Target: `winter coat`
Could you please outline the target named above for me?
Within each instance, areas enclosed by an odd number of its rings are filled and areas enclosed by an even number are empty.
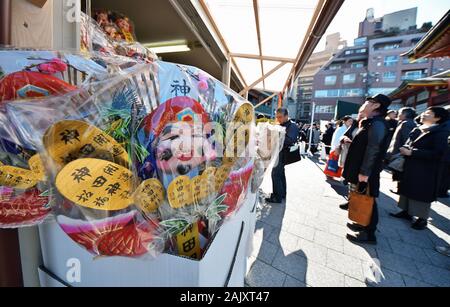
[[[360,174],[369,177],[369,190],[372,197],[379,197],[380,178],[380,174],[383,168],[383,161],[387,150],[388,142],[388,128],[383,117],[377,116],[372,118],[364,120],[350,145],[346,161],[344,166],[343,177],[349,182],[353,184],[359,184],[359,179],[358,178]]]
[[[399,193],[404,196],[411,199],[428,203],[436,200],[439,187],[439,169],[447,151],[448,147],[448,139],[450,132],[450,121],[439,125],[437,125],[423,131],[417,128],[412,131],[411,136],[407,143],[412,150],[412,155],[405,157],[404,171],[399,186]]]
[[[400,152],[399,150],[402,146],[406,144],[407,141],[412,130],[418,126],[414,120],[415,119],[409,119],[401,122],[396,129],[392,140],[389,147],[386,157],[387,160],[390,160],[392,157]]]

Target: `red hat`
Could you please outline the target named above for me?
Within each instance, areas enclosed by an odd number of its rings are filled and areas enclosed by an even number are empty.
[[[180,122],[184,122],[192,124],[196,118],[198,122],[205,124],[209,123],[209,116],[206,112],[201,104],[192,98],[185,96],[176,97],[167,101],[161,105],[153,112],[145,118],[143,122],[144,130],[147,135],[153,133],[156,137],[160,134],[166,125],[170,123]]]

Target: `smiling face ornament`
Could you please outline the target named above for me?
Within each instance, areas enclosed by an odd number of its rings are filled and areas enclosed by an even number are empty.
[[[216,153],[210,140],[209,117],[200,103],[189,97],[176,97],[164,103],[144,120],[144,130],[146,135],[150,137],[151,141],[151,153],[157,172],[159,179],[163,182],[165,187],[175,178],[181,176],[187,176],[192,178],[198,175],[201,168],[206,164],[216,159]]]

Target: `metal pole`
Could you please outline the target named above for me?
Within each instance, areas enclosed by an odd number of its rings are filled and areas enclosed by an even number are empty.
[[[308,150],[308,154],[312,156],[313,155],[311,151],[312,139],[313,135],[313,131],[312,129],[314,121],[315,115],[315,102],[312,102],[312,110],[311,121],[309,131],[310,129],[309,145]]]
[[[230,87],[231,77],[231,59],[229,56],[227,60],[222,65],[222,82],[229,87]]]

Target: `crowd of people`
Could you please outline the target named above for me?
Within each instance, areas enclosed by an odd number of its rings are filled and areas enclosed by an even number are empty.
[[[431,204],[439,198],[447,198],[450,187],[450,112],[442,107],[431,107],[418,116],[415,109],[408,107],[403,108],[398,111],[390,110],[391,100],[387,96],[380,94],[373,97],[369,97],[361,107],[357,117],[346,116],[340,119],[336,124],[330,123],[326,125],[325,130],[321,135],[319,124],[296,125],[289,117],[286,108],[277,109],[277,121],[287,129],[286,139],[280,157],[278,166],[272,171],[273,193],[266,201],[280,203],[286,198],[286,179],[284,171],[283,155],[297,142],[305,142],[309,151],[314,155],[318,150],[320,142],[326,150],[326,154],[333,152],[339,156],[339,166],[343,168],[342,176],[344,184],[349,185],[349,196],[353,193],[365,193],[374,200],[368,225],[360,225],[354,222],[346,225],[356,234],[348,234],[347,239],[356,243],[376,244],[376,234],[378,219],[377,199],[380,193],[380,175],[383,170],[391,171],[393,181],[397,182],[397,189],[391,191],[399,196],[397,212],[389,214],[394,218],[409,220],[413,229],[418,231],[426,229],[430,215]],[[449,255],[449,247],[436,247],[439,252]],[[339,206],[344,210],[349,210],[349,202]]]

